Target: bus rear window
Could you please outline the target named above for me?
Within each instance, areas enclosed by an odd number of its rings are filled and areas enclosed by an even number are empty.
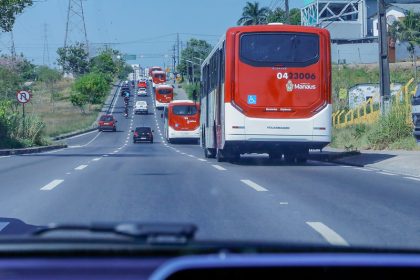
[[[300,33],[249,33],[241,36],[240,41],[240,57],[243,62],[255,66],[306,66],[317,62],[319,57],[319,36],[314,34]]]
[[[197,109],[196,106],[188,105],[181,105],[179,106],[174,106],[172,110],[175,115],[194,115],[197,113]]]
[[[158,93],[161,94],[171,94],[172,92],[172,90],[170,89],[162,89],[158,90]]]
[[[164,75],[162,74],[156,74],[155,73],[154,78],[163,79],[164,77]]]

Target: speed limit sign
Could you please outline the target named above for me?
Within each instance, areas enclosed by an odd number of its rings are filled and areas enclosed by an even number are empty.
[[[29,102],[31,97],[31,94],[27,91],[21,90],[23,91],[18,91],[16,94],[16,95],[18,102],[23,103],[23,104]]]

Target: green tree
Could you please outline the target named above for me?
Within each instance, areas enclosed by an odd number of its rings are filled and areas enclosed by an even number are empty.
[[[73,93],[70,99],[73,105],[78,106],[83,112],[83,106],[86,104],[102,104],[107,94],[110,89],[110,84],[106,75],[102,73],[92,72],[93,73],[86,74],[78,78],[75,82],[73,86]]]
[[[266,24],[267,22],[267,16],[269,12],[269,8],[265,7],[260,8],[258,2],[250,3],[252,2],[247,2],[243,10],[241,18],[237,21],[238,26],[239,25],[255,25]]]
[[[113,56],[114,55],[112,51],[110,50],[107,50],[103,51],[98,55],[91,59],[90,64],[90,69],[95,72],[107,74],[114,75],[118,72],[118,67],[116,62]]]
[[[57,52],[58,56],[57,62],[62,68],[64,72],[71,73],[77,76],[87,73],[89,69],[89,59],[88,54],[86,50],[86,46],[82,43],[75,43],[77,44],[62,48],[58,48]]]
[[[396,21],[392,24],[388,30],[389,36],[390,34],[391,39],[397,39],[407,43],[407,49],[412,59],[413,64],[414,75],[416,79],[417,73],[416,71],[417,67],[417,63],[416,46],[420,45],[420,13],[416,13],[410,10],[403,19],[402,21]]]
[[[16,98],[16,91],[22,88],[23,83],[24,81],[19,73],[14,69],[2,66],[0,66],[0,90],[1,98],[4,99],[15,100]]]
[[[195,80],[200,80],[200,66],[201,62],[205,59],[210,52],[213,47],[206,41],[193,38],[187,42],[187,47],[181,51],[181,57],[179,65],[177,69],[182,75],[187,75],[192,76],[192,69],[194,69],[194,76]]]
[[[286,23],[287,22],[286,13],[283,9],[279,8],[275,8],[277,9],[271,10],[267,13],[267,23],[278,22],[282,23]],[[301,16],[300,9],[295,8],[290,10],[289,15],[289,20],[291,25],[301,25]]]
[[[25,8],[32,5],[32,0],[3,0],[1,1],[0,2],[0,30],[3,32],[11,32],[15,21],[16,15],[22,13]]]

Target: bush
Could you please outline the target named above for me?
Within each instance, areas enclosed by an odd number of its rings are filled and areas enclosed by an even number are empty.
[[[371,129],[368,135],[368,140],[371,147],[375,149],[383,149],[387,148],[392,144],[398,142],[407,137],[412,137],[413,128],[411,123],[407,121],[411,114],[408,108],[400,104],[394,104],[389,113],[385,116],[381,117],[377,123],[373,124]]]

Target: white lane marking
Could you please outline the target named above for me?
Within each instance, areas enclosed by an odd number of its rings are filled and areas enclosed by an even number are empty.
[[[0,232],[10,223],[8,222],[0,222]]]
[[[7,158],[12,156],[9,155],[7,156],[0,156],[0,158]]]
[[[363,171],[373,171],[373,170],[365,168],[356,167],[355,169]]]
[[[206,162],[207,160],[199,158],[197,159],[200,161]]]
[[[77,167],[76,166],[75,170],[82,170],[88,166],[89,165],[81,165]]]
[[[353,166],[342,165],[338,165],[341,167],[348,168]]]
[[[115,150],[114,152],[113,150],[113,153],[117,153],[118,151],[119,150]]]
[[[381,172],[377,172],[377,173],[390,176],[395,176],[396,174],[385,172],[379,171]]]
[[[180,154],[185,155],[187,154],[183,152]]]
[[[40,189],[41,190],[51,190],[53,189],[63,182],[65,180],[57,179],[55,180],[54,180],[49,183]]]
[[[96,140],[97,136],[98,138],[99,136],[102,132],[98,132],[98,134],[92,139],[87,143],[83,145],[81,145],[81,147],[85,147],[92,143],[92,142]]]
[[[212,165],[213,167],[217,169],[222,171],[225,170],[226,170],[226,169],[219,165]],[[184,154],[186,153],[181,153]]]
[[[288,205],[288,202],[280,202],[280,205]]]
[[[267,189],[250,180],[246,179],[244,179],[240,180],[240,181],[257,191],[268,191]]]
[[[324,224],[320,222],[306,222],[309,226],[317,232],[328,242],[332,245],[341,246],[349,246],[348,242],[346,240],[333,230]]]
[[[190,155],[188,154],[189,157],[194,158],[196,157],[192,155]]]
[[[67,172],[66,175],[70,175],[71,173],[72,172]]]
[[[420,181],[420,178],[410,177],[403,177],[410,180]]]
[[[101,158],[95,158],[91,161],[97,161],[101,160]]]
[[[110,155],[106,154],[101,157],[108,157]]]

